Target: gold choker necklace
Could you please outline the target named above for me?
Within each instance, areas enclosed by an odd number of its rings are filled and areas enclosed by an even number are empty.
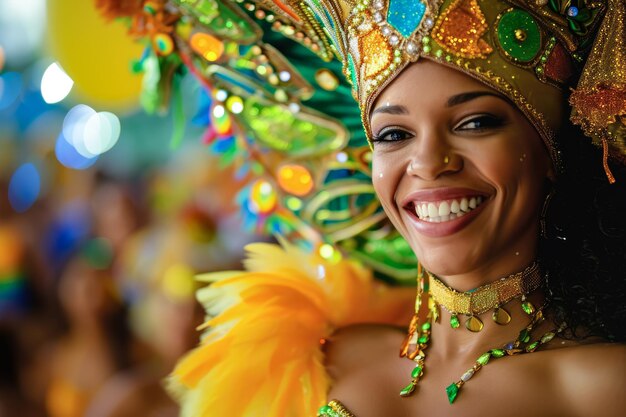
[[[452,328],[457,328],[461,325],[458,316],[462,314],[468,316],[465,325],[467,329],[473,332],[481,331],[485,324],[477,317],[493,308],[492,318],[495,323],[502,325],[508,324],[511,319],[510,314],[502,307],[513,299],[522,298],[522,310],[530,315],[534,313],[535,307],[524,297],[540,287],[543,281],[538,264],[535,262],[522,271],[508,276],[496,281],[466,292],[460,292],[453,289],[442,282],[434,275],[429,272],[430,284],[429,293],[435,303],[442,306],[452,314],[450,324]]]

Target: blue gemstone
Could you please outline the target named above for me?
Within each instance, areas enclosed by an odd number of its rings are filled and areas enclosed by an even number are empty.
[[[511,342],[507,343],[504,347],[504,349],[509,350],[513,349],[514,347],[514,342]]]
[[[418,27],[421,22],[425,12],[426,7],[425,4],[420,1],[410,0],[390,0],[387,18],[387,22],[397,30],[404,38],[408,38]]]
[[[573,6],[570,6],[567,11],[567,15],[570,17],[575,17],[578,15],[579,11],[577,7]]]

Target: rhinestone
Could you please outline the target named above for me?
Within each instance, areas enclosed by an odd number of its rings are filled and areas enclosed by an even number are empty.
[[[383,17],[382,13],[378,12],[377,12],[373,15],[373,19],[376,23],[380,23],[383,19]]]
[[[578,15],[579,11],[577,7],[573,6],[570,6],[567,11],[567,15],[570,17],[575,17]]]
[[[381,29],[381,34],[382,32],[383,36],[388,37],[392,34],[392,31],[390,27],[388,26],[383,26]]]
[[[383,9],[384,5],[382,1],[378,0],[373,3],[373,8],[377,10],[379,10]]]
[[[432,18],[429,17],[424,20],[424,26],[427,28],[432,28],[434,24],[434,22]]]
[[[474,368],[471,368],[462,375],[461,378],[462,381],[467,382],[473,376],[475,372]]]
[[[398,36],[394,34],[395,35],[390,36],[389,41],[390,44],[394,46],[398,44],[399,42],[399,38]]]

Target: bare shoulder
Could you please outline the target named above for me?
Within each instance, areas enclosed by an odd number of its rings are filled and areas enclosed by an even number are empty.
[[[595,343],[593,344],[583,344],[552,351],[555,357],[555,376],[564,401],[571,405],[572,415],[579,416],[626,416],[626,397],[624,393],[626,386],[626,344],[610,343]]]
[[[354,375],[355,372],[364,370],[364,364],[371,363],[371,358],[375,357],[380,363],[386,358],[397,358],[401,344],[405,334],[403,329],[386,325],[367,324],[344,327],[338,330],[327,340],[325,347],[325,360],[326,368],[332,380],[339,384],[345,376]]]

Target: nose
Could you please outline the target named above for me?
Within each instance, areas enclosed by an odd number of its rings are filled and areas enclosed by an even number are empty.
[[[445,135],[429,134],[421,137],[414,141],[413,145],[407,154],[408,159],[406,171],[409,175],[419,177],[426,180],[433,180],[443,175],[454,173],[460,171],[463,166],[463,159],[448,142],[445,138]]]

